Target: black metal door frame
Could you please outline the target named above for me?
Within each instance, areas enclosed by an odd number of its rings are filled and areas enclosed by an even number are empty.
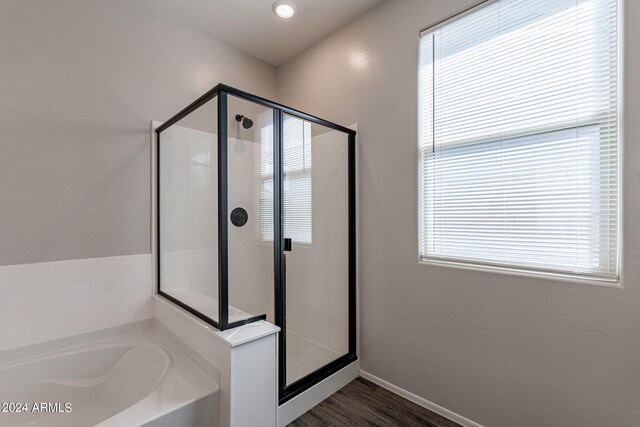
[[[348,136],[348,195],[349,261],[348,320],[349,348],[347,353],[287,386],[286,381],[286,258],[284,250],[283,219],[283,209],[284,195],[282,187],[284,181],[283,162],[283,134],[284,114],[325,126],[327,121],[315,118],[310,121],[308,116],[291,111],[281,111],[277,114],[278,120],[276,143],[274,150],[278,157],[274,161],[274,175],[279,178],[276,194],[276,227],[277,231],[274,237],[277,241],[279,246],[275,248],[276,286],[276,325],[281,328],[278,345],[279,355],[279,368],[278,372],[279,392],[279,404],[284,403],[357,360],[356,335],[357,331],[356,310],[356,189],[355,139],[356,132],[348,128],[335,129],[345,132]]]

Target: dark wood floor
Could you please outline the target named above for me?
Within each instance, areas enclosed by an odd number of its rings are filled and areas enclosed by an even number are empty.
[[[459,425],[362,378],[358,378],[313,408],[291,423],[288,427],[353,426],[379,426],[383,427],[398,426],[460,427]]]

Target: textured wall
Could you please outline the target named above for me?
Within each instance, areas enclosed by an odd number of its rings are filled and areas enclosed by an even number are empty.
[[[266,97],[275,98],[275,69],[174,21],[158,16],[129,0],[1,0],[0,5],[0,202],[0,265],[145,253],[150,253],[150,166],[149,121],[167,119],[218,82],[223,82]]]
[[[625,80],[625,199],[623,288],[602,287],[417,264],[417,169],[416,102],[418,31],[477,2],[457,0],[389,0],[278,69],[278,94],[282,102],[342,124],[359,123],[359,170],[361,349],[363,369],[486,426],[637,426],[640,419],[640,265],[640,226],[636,218],[640,208],[640,146],[636,142],[640,134],[640,81],[631,78]],[[625,8],[626,70],[631,77],[640,66],[636,47],[640,39],[640,3],[627,0]]]

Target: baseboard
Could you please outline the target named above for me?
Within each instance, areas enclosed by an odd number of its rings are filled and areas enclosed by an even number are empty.
[[[459,424],[464,427],[483,427],[482,425],[460,415],[441,406],[401,388],[369,373],[361,370],[360,372],[360,376],[396,394],[431,411]]]

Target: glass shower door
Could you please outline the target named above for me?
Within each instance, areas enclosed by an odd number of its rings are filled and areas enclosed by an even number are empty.
[[[350,317],[349,302],[350,267],[349,135],[293,115],[282,113],[282,205],[284,252],[284,278],[283,295],[285,303],[284,342],[284,380],[285,389],[298,385],[350,353]]]

